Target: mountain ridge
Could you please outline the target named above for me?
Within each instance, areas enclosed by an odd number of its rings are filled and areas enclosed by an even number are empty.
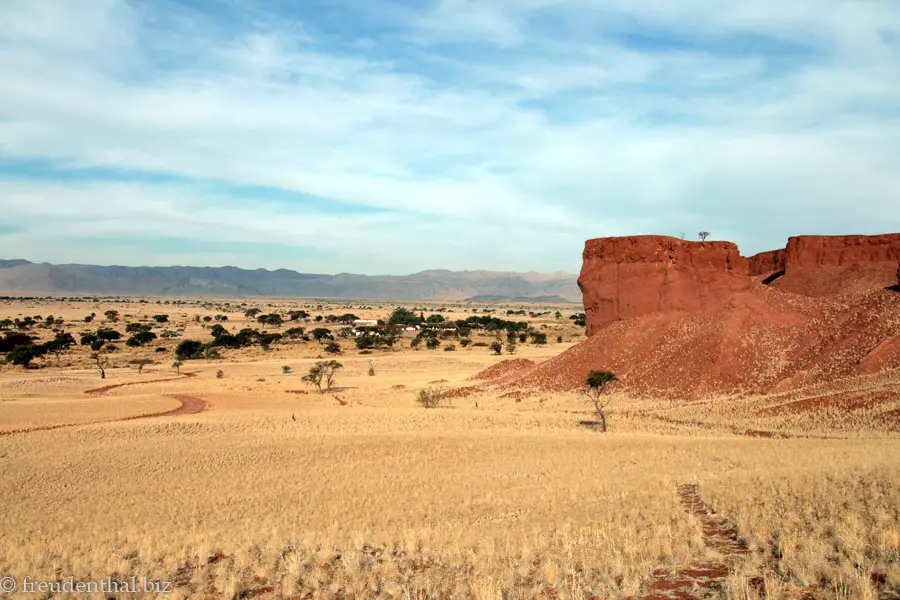
[[[407,275],[309,274],[286,269],[244,269],[232,266],[216,267],[171,266],[159,267],[102,266],[96,265],[36,263],[22,259],[0,260],[0,294],[95,294],[193,297],[238,297],[269,296],[340,298],[465,300],[476,297],[493,297],[521,301],[539,301],[554,297],[570,302],[580,302],[581,296],[574,274],[474,270],[470,271],[428,270]]]

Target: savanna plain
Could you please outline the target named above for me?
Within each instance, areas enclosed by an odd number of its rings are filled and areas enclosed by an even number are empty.
[[[145,578],[173,583],[170,598],[399,598],[556,599],[701,597],[874,599],[899,597],[900,584],[900,439],[896,425],[857,414],[849,421],[831,406],[794,413],[772,408],[802,401],[801,396],[709,398],[690,402],[630,397],[610,388],[607,433],[590,426],[594,410],[582,394],[512,388],[477,375],[492,366],[500,373],[551,358],[584,338],[576,305],[548,305],[284,300],[7,299],[0,306],[0,319],[34,318],[26,333],[44,342],[65,331],[77,340],[104,327],[122,332],[122,338],[94,347],[78,344],[33,360],[31,368],[0,366],[0,576],[43,581]],[[546,344],[529,335],[512,349],[503,336],[500,356],[490,347],[497,334],[474,327],[463,346],[458,331],[438,330],[439,345],[411,347],[416,332],[405,332],[389,347],[358,348],[347,324],[325,317],[351,314],[363,320],[385,319],[403,305],[425,317],[440,314],[446,323],[484,315],[526,322],[529,331],[546,333]],[[249,327],[283,337],[239,348],[222,347],[178,362],[174,350],[184,339],[209,343],[216,324],[233,334]],[[675,590],[678,573],[697,566],[726,565],[714,586]],[[896,370],[844,384],[897,394],[900,375]],[[302,379],[317,362],[336,360],[341,366],[322,390]],[[685,508],[685,486],[693,485],[717,531]],[[732,538],[740,552],[727,552],[709,540],[717,532]],[[327,353],[328,337],[315,341],[310,332],[328,328],[340,351]],[[130,346],[123,342],[142,328],[158,337]],[[252,309],[283,316],[283,324],[261,323]],[[422,390],[433,391],[440,405],[427,409],[418,400]],[[0,597],[36,597],[19,589]]]

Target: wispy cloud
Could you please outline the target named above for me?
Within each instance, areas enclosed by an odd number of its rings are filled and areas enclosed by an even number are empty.
[[[645,3],[574,0],[441,0],[424,5],[376,0],[340,0],[314,9],[302,3],[90,0],[85,2],[9,0],[0,8],[0,194],[7,233],[0,238],[0,256],[71,262],[108,262],[112,245],[119,263],[235,264],[316,271],[405,272],[432,267],[577,270],[583,239],[603,235],[712,231],[715,237],[737,240],[746,253],[780,245],[788,234],[897,231],[896,192],[900,185],[900,12],[889,2],[858,0]]]

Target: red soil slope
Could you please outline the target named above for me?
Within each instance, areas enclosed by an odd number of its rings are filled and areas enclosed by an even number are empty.
[[[537,364],[528,359],[521,358],[511,359],[503,360],[498,363],[487,368],[472,377],[471,379],[478,380],[490,380],[524,372]]]
[[[734,245],[690,243],[660,236],[588,241],[585,251],[585,265],[580,278],[591,337],[561,355],[525,371],[496,379],[497,383],[556,390],[579,388],[591,369],[613,370],[629,392],[675,398],[691,398],[707,395],[774,392],[900,367],[900,292],[884,288],[896,280],[896,260],[890,268],[892,280],[885,281],[885,260],[892,260],[897,236],[878,236],[867,246],[859,235],[846,240],[794,238],[784,254],[786,273],[802,274],[783,287],[799,287],[804,293],[788,293],[779,286],[767,286],[751,280],[751,273],[762,275],[769,266],[779,267],[777,253],[749,261],[732,255]],[[715,293],[700,289],[708,285]]]

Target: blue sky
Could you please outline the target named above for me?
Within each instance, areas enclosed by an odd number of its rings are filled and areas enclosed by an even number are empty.
[[[789,235],[900,232],[900,5],[890,0],[683,0],[678,2],[559,0],[131,0],[6,0],[0,3],[0,238],[0,258],[127,265],[174,264],[282,268],[311,272],[407,273],[429,268],[577,271],[585,238],[650,233],[695,236],[699,229],[738,243],[745,255],[781,246]]]

